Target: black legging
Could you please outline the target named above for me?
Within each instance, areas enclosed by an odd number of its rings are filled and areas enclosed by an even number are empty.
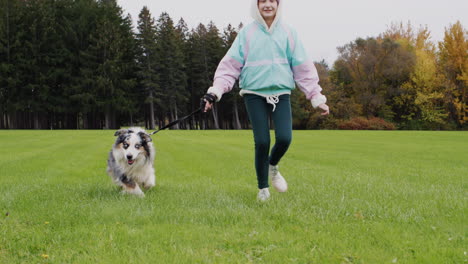
[[[292,121],[290,99],[290,95],[281,95],[274,111],[272,104],[267,103],[266,98],[252,94],[245,94],[243,97],[253,130],[255,145],[255,165],[259,189],[269,187],[268,180],[268,170],[269,164],[273,165],[277,165],[288,149],[292,138]],[[270,142],[269,117],[271,113],[275,129],[275,144],[271,150],[271,154],[269,157]]]

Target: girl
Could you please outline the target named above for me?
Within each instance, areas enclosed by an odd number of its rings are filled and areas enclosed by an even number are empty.
[[[281,22],[281,3],[285,0],[252,0],[251,10],[254,21],[242,29],[229,50],[218,66],[214,79],[213,86],[208,89],[207,93],[203,98],[205,102],[205,112],[210,110],[214,101],[219,101],[223,94],[231,90],[236,81],[240,76],[240,95],[243,96],[246,107],[253,130],[255,146],[255,165],[259,190],[257,198],[261,201],[266,201],[270,197],[268,180],[271,176],[273,187],[279,192],[285,192],[287,188],[287,182],[278,170],[278,164],[290,145],[292,133],[292,121],[290,99],[291,90],[297,86],[311,102],[313,107],[321,110],[323,115],[329,115],[329,108],[326,104],[326,97],[322,95],[317,72],[315,67],[311,60],[307,58],[303,45],[299,40],[295,31]],[[275,128],[275,144],[270,152],[270,137],[268,120],[271,114]]]

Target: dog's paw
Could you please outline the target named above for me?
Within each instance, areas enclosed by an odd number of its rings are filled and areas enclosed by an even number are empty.
[[[143,185],[142,183],[143,188],[147,190],[152,188],[156,186],[156,179],[154,175],[154,174],[150,176],[143,182]]]
[[[144,185],[143,183],[143,188],[147,190],[148,190],[156,186],[156,184],[154,183],[145,183]]]
[[[137,189],[133,190],[131,190],[125,189],[127,190],[122,190],[122,192],[120,193],[124,194],[133,195],[137,197],[144,198],[145,196],[145,194],[140,189],[136,190]]]

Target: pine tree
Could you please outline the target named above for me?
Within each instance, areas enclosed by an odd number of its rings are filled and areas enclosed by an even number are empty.
[[[21,7],[17,1],[13,0],[1,0],[0,3],[0,82],[0,129],[7,128],[14,128],[11,123],[12,113],[14,113],[14,104],[15,98],[12,96],[20,83],[21,77],[17,74],[15,62],[16,62],[18,54],[17,49],[22,44],[18,41],[19,35],[21,32],[20,27]]]
[[[141,11],[139,15],[138,26],[138,33],[136,36],[138,51],[137,57],[138,67],[138,75],[141,88],[143,90],[142,94],[148,95],[147,101],[150,107],[149,112],[150,119],[149,124],[149,129],[154,129],[155,125],[154,110],[154,103],[161,104],[162,93],[157,93],[160,91],[159,86],[159,76],[156,70],[157,70],[158,57],[156,43],[156,31],[155,22],[146,6]]]
[[[173,120],[178,119],[178,108],[177,103],[184,103],[187,97],[185,93],[186,79],[184,71],[184,57],[182,51],[183,46],[179,39],[172,20],[167,13],[162,13],[157,24],[157,48],[159,55],[159,59],[158,63],[160,76],[159,83],[160,89],[163,94],[162,98],[164,103],[159,106],[164,111],[160,116],[160,120],[164,121],[166,114],[169,114],[169,120]]]
[[[65,91],[65,97],[69,98],[69,103],[68,108],[76,113],[79,127],[84,129],[97,128],[102,128],[101,123],[101,118],[98,112],[96,104],[97,100],[94,89],[95,75],[95,70],[98,66],[98,62],[96,58],[90,51],[90,46],[93,42],[93,36],[96,32],[97,20],[100,10],[98,4],[95,0],[82,0],[74,2],[70,7],[71,11],[70,17],[74,18],[71,22],[73,37],[69,44],[72,55],[71,61],[72,65],[70,85]]]
[[[58,1],[52,1],[49,11],[52,17],[50,26],[51,30],[46,41],[48,49],[45,53],[47,57],[48,70],[45,75],[46,83],[50,86],[45,108],[47,113],[45,117],[48,124],[47,128],[61,128],[76,129],[78,126],[78,120],[77,109],[70,107],[70,99],[65,95],[72,85],[73,73],[73,48],[76,42],[76,35],[73,27],[73,23],[70,19],[72,16],[73,11],[71,7],[73,4],[73,0],[62,0]]]
[[[26,33],[23,37],[23,46],[21,50],[22,55],[19,64],[19,71],[24,73],[23,84],[19,87],[20,99],[18,111],[23,113],[23,121],[21,127],[39,129],[49,127],[50,123],[47,119],[48,115],[48,111],[51,106],[49,99],[57,99],[51,96],[54,88],[61,89],[55,86],[54,79],[59,58],[58,52],[62,43],[59,42],[60,37],[56,31],[55,10],[54,1],[33,1],[25,3],[25,9],[28,14],[26,17],[24,27]]]
[[[184,31],[184,24],[182,24],[179,29],[179,25],[174,28],[174,64],[175,75],[174,92],[174,104],[173,108],[175,120],[179,118],[179,109],[186,109],[187,102],[189,101],[189,97],[187,93],[187,85],[186,62],[186,57],[184,53],[184,49],[186,48],[186,37]],[[179,123],[174,127],[179,129]]]
[[[135,98],[131,97],[133,89],[136,85],[136,80],[134,75],[135,69],[135,45],[131,25],[131,19],[128,17],[123,17],[121,8],[116,4],[115,0],[99,1],[99,17],[97,20],[96,30],[92,34],[90,45],[84,53],[86,57],[88,65],[83,68],[83,74],[87,85],[95,101],[94,111],[104,115],[104,122],[98,122],[98,125],[106,128],[116,128],[120,127],[118,114],[131,114],[134,108]]]
[[[239,110],[242,106],[240,97],[238,92],[236,91],[230,93],[223,96],[223,105],[226,113],[228,113],[223,116],[223,120],[227,120],[230,126],[225,126],[222,128],[228,128],[241,129],[242,127],[240,120]],[[229,24],[224,30],[222,37],[223,43],[223,54],[226,54],[229,49],[237,36],[238,33],[236,29]],[[234,85],[233,90],[238,90],[238,81]],[[241,107],[238,106],[241,105]]]
[[[196,31],[194,28],[190,31],[187,43],[188,48],[187,53],[188,60],[187,61],[187,70],[188,84],[190,96],[190,101],[193,109],[198,108],[200,101],[200,99],[206,91],[207,87],[209,87],[209,82],[205,76],[206,64],[206,55],[203,46],[202,39],[206,34],[206,29],[203,24],[199,24]],[[199,123],[194,122],[193,126],[197,128],[205,128],[205,123],[203,119],[198,121]]]
[[[223,40],[220,35],[219,31],[215,24],[211,21],[208,25],[208,28],[204,42],[205,43],[204,47],[206,52],[206,70],[205,74],[208,81],[211,84],[215,74],[215,72],[219,63],[223,57],[225,52],[225,49],[223,45]],[[213,116],[214,128],[219,130],[218,108],[215,104],[211,112]]]
[[[176,34],[176,43],[177,49],[180,54],[178,54],[178,66],[179,72],[178,76],[179,90],[181,96],[178,97],[178,107],[187,113],[193,112],[198,106],[193,106],[190,102],[190,91],[188,83],[188,62],[189,64],[188,50],[189,46],[188,45],[189,32],[188,27],[183,18],[180,18],[175,28]],[[184,122],[183,126],[187,129],[187,127]],[[188,128],[192,128],[189,124]]]

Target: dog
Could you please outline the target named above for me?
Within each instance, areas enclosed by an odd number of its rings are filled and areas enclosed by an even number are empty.
[[[107,165],[107,172],[115,184],[122,187],[122,192],[142,197],[145,196],[140,186],[148,190],[156,185],[155,171],[153,166],[156,152],[153,146],[152,140],[145,130],[137,127],[126,129],[122,129],[115,132],[116,140],[109,154]]]

